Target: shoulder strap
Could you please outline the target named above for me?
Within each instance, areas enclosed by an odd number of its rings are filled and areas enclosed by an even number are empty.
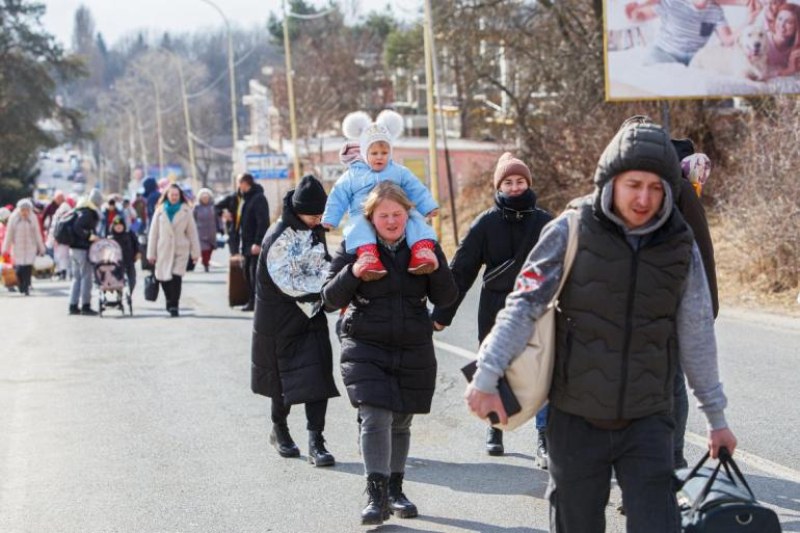
[[[580,211],[576,210],[570,210],[564,215],[567,219],[569,228],[567,246],[564,259],[562,276],[561,277],[558,288],[551,301],[551,305],[556,302],[565,284],[570,272],[577,252],[578,236],[578,230]]]

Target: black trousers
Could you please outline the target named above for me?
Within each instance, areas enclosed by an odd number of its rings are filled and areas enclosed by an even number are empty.
[[[307,423],[307,431],[324,431],[328,399],[318,401],[304,404],[305,408]],[[291,406],[285,406],[280,400],[272,399],[271,412],[271,418],[274,425],[286,425]]]
[[[673,440],[674,422],[670,413],[652,415],[632,421],[628,427],[618,430],[598,429],[582,417],[563,412],[551,405],[547,431],[550,479],[546,495],[550,503],[550,533],[601,533],[605,531],[605,512],[608,502],[613,468],[621,490],[628,532],[677,533],[681,530],[673,477]]]
[[[16,275],[18,279],[18,283],[20,292],[24,294],[28,294],[30,289],[33,265],[18,265],[14,267]]]
[[[166,307],[168,310],[173,308],[176,309],[179,307],[179,302],[181,294],[182,284],[182,277],[173,274],[172,279],[166,282],[160,282],[161,286],[162,286],[166,301]]]
[[[256,283],[257,281],[256,272],[258,261],[258,255],[252,255],[247,252],[244,256],[244,273],[247,280],[250,291],[248,305],[253,307],[255,302]]]

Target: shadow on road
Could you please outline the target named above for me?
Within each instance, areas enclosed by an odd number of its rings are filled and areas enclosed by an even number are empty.
[[[471,531],[483,533],[547,533],[546,531],[532,528],[518,526],[510,527],[503,527],[469,520],[420,515],[417,520],[422,521],[426,521],[461,529],[465,531]],[[398,531],[409,531],[407,528],[398,529]],[[380,531],[393,531],[387,528]]]
[[[772,505],[791,512],[791,514],[800,513],[800,484],[780,478],[763,476],[748,474],[746,478],[756,496],[760,502]],[[787,529],[787,524],[782,524],[783,531],[800,531],[800,521],[794,524],[795,529]]]
[[[548,479],[547,472],[535,469],[505,464],[491,463],[456,463],[409,457],[407,464],[406,479],[412,482],[445,486],[455,491],[480,494],[513,495],[526,495],[537,497],[536,493],[543,495]],[[363,463],[337,462],[334,471],[363,476]]]
[[[407,474],[409,481],[446,486],[455,491],[471,493],[505,495],[528,495],[535,497],[534,493],[540,489],[543,495],[548,479],[548,474],[544,471],[502,463],[457,463],[418,458],[409,458]]]

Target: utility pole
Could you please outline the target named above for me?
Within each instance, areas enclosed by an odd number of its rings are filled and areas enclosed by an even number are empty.
[[[432,18],[429,0],[424,0],[424,19],[423,28],[426,84],[426,99],[429,145],[429,165],[430,187],[433,198],[439,204],[439,199],[438,160],[436,138],[435,112],[433,94],[432,49],[431,42],[433,37],[431,24]],[[433,217],[433,226],[441,242],[441,216]]]
[[[290,123],[293,151],[294,151],[293,160],[294,180],[296,185],[301,178],[300,171],[299,154],[297,140],[297,132],[295,102],[293,89],[292,72],[291,51],[289,35],[288,20],[288,14],[286,8],[285,0],[282,0],[283,16],[283,28],[286,63],[287,97],[289,101]]]

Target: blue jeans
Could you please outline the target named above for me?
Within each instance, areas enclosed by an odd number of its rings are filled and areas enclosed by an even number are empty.
[[[92,266],[88,259],[88,250],[70,248],[70,256],[73,279],[70,300],[70,305],[79,305],[79,300],[83,307],[88,307],[91,303],[91,294],[93,278],[93,271]]]
[[[362,215],[350,219],[343,231],[344,236],[347,247],[347,253],[354,254],[359,247],[364,245],[376,243],[376,236],[372,224]],[[436,241],[438,240],[435,232],[432,227],[428,225],[424,217],[415,209],[411,209],[409,213],[409,218],[406,227],[406,240],[410,248],[417,242],[421,240],[429,240]]]
[[[668,413],[651,415],[631,422],[629,426],[619,430],[607,430],[598,428],[581,417],[563,412],[551,406],[547,431],[550,479],[546,495],[550,503],[550,533],[603,533],[605,529],[605,509],[609,500],[612,467],[622,492],[628,532],[679,533],[679,516],[673,478],[673,457],[672,444],[674,425],[672,418]]]

